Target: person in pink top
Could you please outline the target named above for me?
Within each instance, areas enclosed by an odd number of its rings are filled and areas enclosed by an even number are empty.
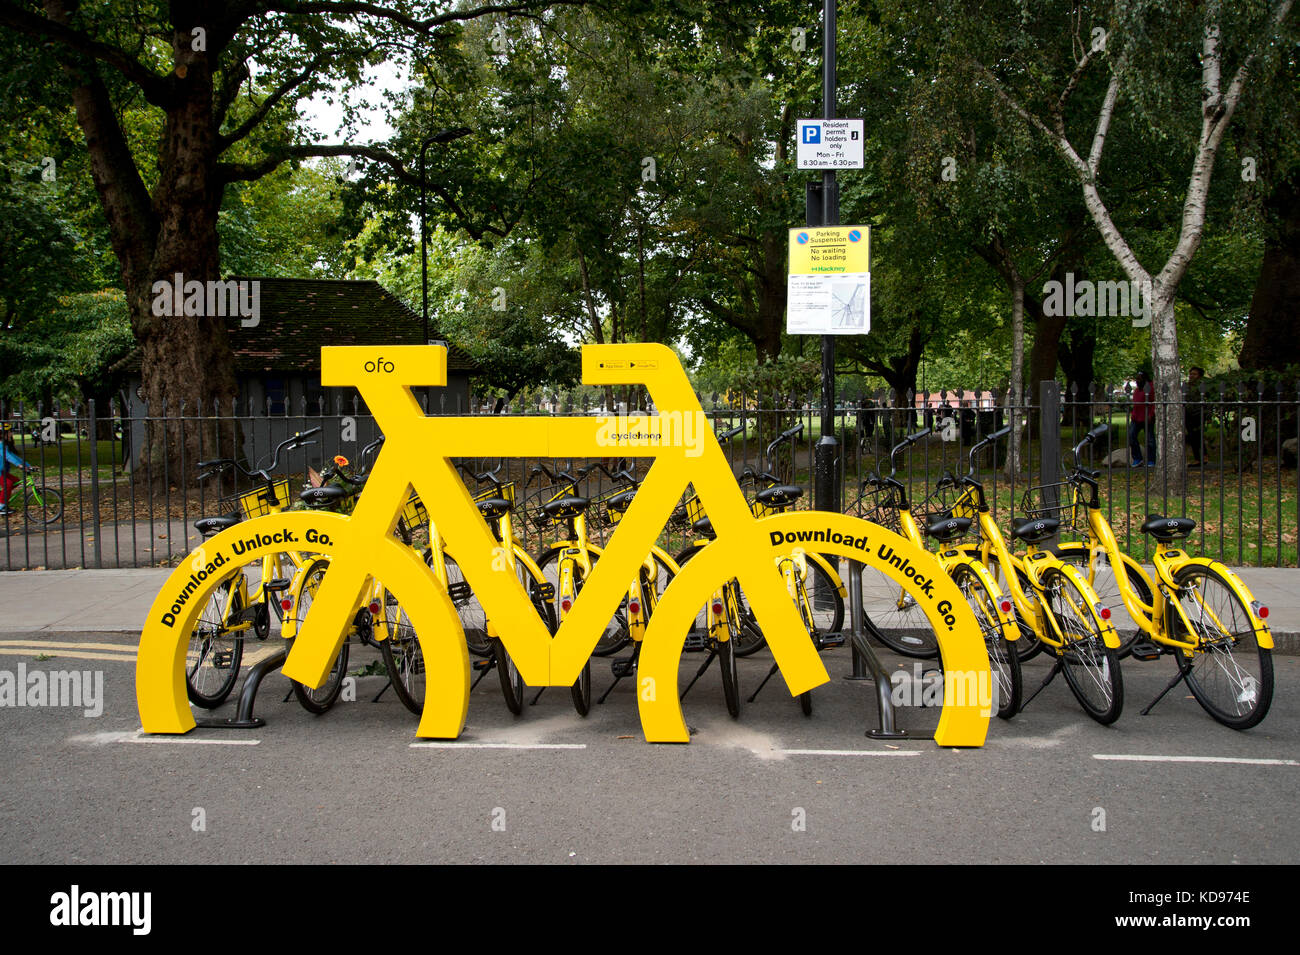
[[[1156,454],[1154,431],[1152,427],[1154,414],[1152,385],[1144,372],[1140,371],[1136,375],[1130,415],[1129,442],[1133,467],[1154,467]],[[1146,433],[1146,453],[1144,461],[1140,439],[1144,429]]]

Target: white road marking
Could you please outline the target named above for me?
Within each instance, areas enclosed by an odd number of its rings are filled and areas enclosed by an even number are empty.
[[[1300,766],[1300,761],[1288,759],[1201,756],[1176,756],[1121,754],[1093,754],[1094,759],[1106,761],[1173,762],[1242,764],[1257,765],[1279,765]]]
[[[901,757],[909,757],[921,755],[919,751],[887,750],[873,750],[869,751],[849,750],[792,749],[780,749],[776,751],[786,755],[813,755],[836,756],[864,756],[873,757],[878,756]]]
[[[257,745],[262,741],[258,739],[230,738],[213,738],[172,735],[146,735],[142,729],[120,741],[136,743],[148,743],[214,745]]]
[[[519,750],[557,750],[586,749],[588,744],[551,744],[529,743],[480,742],[436,741],[422,741],[409,744],[410,748],[451,749],[496,749]]]

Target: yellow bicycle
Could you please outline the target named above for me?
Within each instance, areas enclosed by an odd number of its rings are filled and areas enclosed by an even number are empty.
[[[1174,657],[1178,672],[1165,689],[1142,711],[1145,716],[1177,683],[1185,681],[1197,701],[1216,721],[1240,731],[1257,725],[1268,712],[1274,692],[1271,631],[1267,623],[1268,609],[1257,600],[1237,574],[1217,560],[1192,557],[1176,545],[1195,529],[1195,520],[1150,514],[1139,529],[1155,540],[1154,578],[1121,549],[1099,502],[1099,473],[1082,467],[1080,452],[1107,432],[1109,425],[1103,424],[1089,432],[1074,448],[1073,467],[1058,489],[1062,509],[1085,534],[1085,540],[1059,544],[1056,551],[1061,560],[1077,565],[1103,601],[1120,600],[1138,628],[1122,649],[1139,660],[1152,660],[1165,653]]]
[[[1025,708],[1059,673],[1064,673],[1069,687],[1086,713],[1105,726],[1119,719],[1125,698],[1117,651],[1119,643],[1110,612],[1077,569],[1041,546],[1056,535],[1061,521],[1045,515],[1014,524],[1010,535],[1028,547],[1022,557],[1013,556],[988,506],[982,484],[974,477],[977,454],[1011,432],[1007,426],[971,447],[969,474],[955,479],[962,491],[951,512],[954,518],[969,518],[979,530],[980,544],[959,549],[979,559],[990,571],[1001,574],[1003,587],[1010,596],[1020,629],[1034,634],[1057,657],[1045,680],[1020,707]]]

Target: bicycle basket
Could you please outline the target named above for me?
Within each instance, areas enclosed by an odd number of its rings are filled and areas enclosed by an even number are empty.
[[[275,482],[271,488],[261,487],[253,491],[237,496],[240,507],[246,518],[251,518],[268,515],[274,511],[283,510],[289,506],[289,479],[282,479]]]
[[[854,506],[856,516],[897,533],[901,533],[901,526],[897,504],[897,500],[887,487],[867,487],[860,496]]]
[[[1028,488],[1022,498],[1020,508],[1025,517],[1033,519],[1050,518],[1059,520],[1062,529],[1069,528],[1079,531],[1087,531],[1087,520],[1086,507],[1081,499],[1077,499],[1077,490],[1068,482],[1057,483]]]
[[[401,517],[409,530],[413,532],[428,523],[428,514],[427,510],[420,500],[417,494],[413,493],[404,505]]]
[[[555,525],[561,522],[563,518],[550,516],[544,509],[544,505],[567,496],[571,493],[571,485],[565,484],[547,488],[539,489],[536,499],[540,502],[528,511],[528,519],[538,531],[545,532]]]

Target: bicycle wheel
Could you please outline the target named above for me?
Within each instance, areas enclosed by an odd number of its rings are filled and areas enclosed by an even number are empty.
[[[1020,633],[1019,639],[1014,642],[1014,648],[1018,658],[1022,663],[1031,659],[1044,651],[1048,647],[1039,638],[1036,630],[1032,622],[1024,618],[1013,600],[1013,607],[1012,614]],[[1033,587],[1024,571],[1017,568],[1016,573],[1021,588],[1027,595],[1033,593]],[[995,575],[995,581],[999,580]]]
[[[473,592],[463,573],[452,557],[444,553],[443,557],[447,576],[448,592],[460,618],[469,650],[478,657],[485,658],[492,657],[495,651],[493,639],[488,632],[486,615],[477,597]]]
[[[862,605],[866,629],[876,640],[895,652],[911,658],[932,659],[938,656],[938,642],[933,627],[920,604],[903,586],[877,569],[864,565],[861,580]]]
[[[1215,720],[1231,728],[1243,730],[1257,725],[1268,712],[1273,694],[1273,668],[1270,650],[1259,646],[1248,609],[1218,571],[1201,565],[1182,567],[1175,575],[1179,603],[1194,628],[1197,647],[1189,656],[1175,648],[1175,657],[1195,698]],[[1189,642],[1193,639],[1176,610],[1170,607],[1171,636]]]
[[[580,716],[586,717],[590,711],[592,682],[590,659],[584,665],[582,672],[571,688],[571,696],[575,709]]]
[[[499,639],[493,638],[493,654],[505,702],[511,713],[517,716],[521,714],[523,708],[524,688],[524,681],[503,643]]]
[[[346,673],[349,655],[349,645],[345,639],[329,673],[320,687],[312,689],[294,680],[293,688],[300,705],[313,714],[320,715],[329,710],[339,698]]]
[[[349,656],[348,642],[346,636],[328,675],[320,687],[310,688],[296,681],[291,681],[296,698],[303,708],[317,715],[323,714],[333,706],[341,691]],[[293,609],[299,629],[305,619],[329,565],[329,558],[318,558],[308,565]]]
[[[730,639],[734,643],[733,652],[736,657],[745,657],[754,653],[766,645],[766,640],[738,583],[736,588],[739,595],[739,625]],[[689,636],[694,637],[697,643],[703,640],[707,635],[707,619],[706,608],[702,607],[690,629]],[[684,566],[703,548],[689,547],[676,557],[679,567]]]
[[[1009,719],[1018,712],[1022,697],[1023,685],[1020,660],[1007,641],[994,598],[976,572],[967,565],[956,565],[951,575],[974,614],[981,630],[988,654],[993,685],[989,688],[993,694],[991,702],[1000,718]]]
[[[735,644],[742,630],[739,611],[739,584],[733,580],[726,585],[729,590],[725,604],[728,639],[717,644],[717,654],[720,667],[724,697],[727,709],[732,718],[739,718],[741,701],[738,684],[737,657]]]
[[[27,522],[33,523],[48,524],[55,522],[61,517],[63,510],[62,498],[60,492],[46,486],[36,487],[30,484],[25,486],[23,498],[23,507]]]
[[[1072,691],[1085,711],[1100,724],[1108,725],[1118,719],[1123,707],[1123,685],[1117,651],[1105,645],[1092,610],[1093,601],[1058,567],[1049,567],[1043,574],[1044,598],[1065,640],[1065,645],[1056,652],[1062,659],[1062,669]]]
[[[1113,613],[1123,613],[1126,609],[1118,581],[1108,555],[1104,552],[1098,554],[1095,561],[1091,561],[1088,550],[1070,549],[1056,555],[1064,562],[1075,565],[1096,593],[1101,603],[1111,609]],[[1124,567],[1129,585],[1141,601],[1149,606],[1153,603],[1151,589],[1144,575],[1126,563]],[[1132,647],[1143,631],[1133,622],[1133,629],[1120,634],[1119,658],[1123,659],[1130,655]]]
[[[594,656],[606,657],[623,650],[632,640],[627,624],[626,589],[623,600],[613,616],[607,624],[593,651]],[[563,547],[555,546],[538,555],[536,562],[544,577],[546,583],[550,585],[558,599],[559,589],[559,560]],[[598,559],[596,554],[588,553],[593,569]]]
[[[230,632],[226,625],[229,620],[237,618],[243,609],[240,591],[236,588],[228,617],[223,615],[235,581],[233,577],[220,585],[209,598],[191,635],[187,655],[186,669],[187,697],[196,705],[213,710],[226,700],[238,680],[243,650],[243,631]]]
[[[426,683],[425,665],[418,639],[408,616],[391,593],[384,591],[385,615],[387,638],[380,642],[380,648],[391,684],[396,695],[406,708],[416,714],[421,714],[424,706]]]

